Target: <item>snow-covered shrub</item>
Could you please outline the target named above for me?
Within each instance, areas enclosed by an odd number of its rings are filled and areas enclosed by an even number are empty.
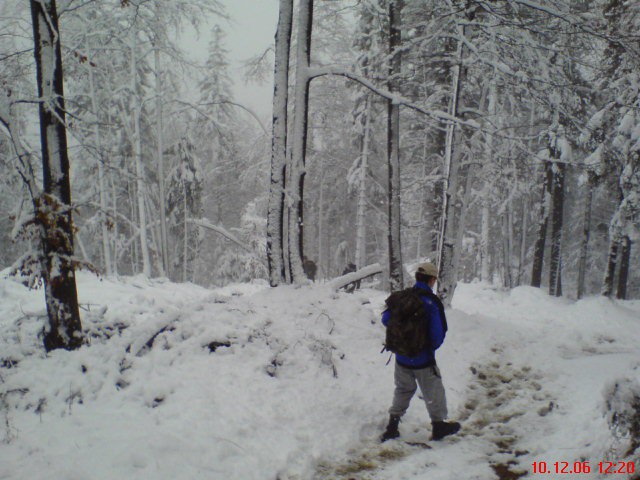
[[[616,458],[631,457],[635,460],[640,459],[640,382],[635,378],[618,378],[605,388],[605,411],[610,429],[615,439],[611,449]],[[636,367],[636,372],[640,367]]]

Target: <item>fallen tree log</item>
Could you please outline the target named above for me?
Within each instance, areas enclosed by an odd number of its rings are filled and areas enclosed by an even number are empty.
[[[373,276],[383,272],[382,266],[378,263],[377,263],[363,267],[359,270],[332,279],[327,285],[334,291],[336,291],[351,283]]]

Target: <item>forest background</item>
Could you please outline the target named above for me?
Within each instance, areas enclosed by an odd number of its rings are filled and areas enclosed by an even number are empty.
[[[234,97],[225,34],[228,19],[223,4],[202,0],[6,1],[0,5],[0,267],[9,267],[33,285],[43,282],[55,298],[57,281],[81,266],[108,276],[140,274],[208,286],[266,278],[273,285],[304,282],[303,257],[316,262],[320,281],[340,275],[347,264],[383,266],[383,288],[397,289],[407,282],[404,265],[427,259],[438,262],[442,273],[439,292],[451,300],[457,281],[486,281],[509,288],[523,284],[546,288],[551,295],[579,298],[590,293],[636,299],[640,294],[638,235],[640,223],[640,40],[640,4],[623,0],[441,0],[280,1],[276,44],[246,63],[246,77],[255,83],[274,77],[273,116],[269,125],[240,98]],[[185,52],[183,37],[194,28],[210,31],[206,62],[198,64]],[[46,163],[63,153],[70,172]],[[66,293],[47,305],[51,314],[68,300]],[[67,178],[72,200],[55,190]],[[60,175],[49,187],[46,172]]]

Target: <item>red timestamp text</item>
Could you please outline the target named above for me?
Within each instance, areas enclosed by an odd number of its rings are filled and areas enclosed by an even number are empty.
[[[608,474],[631,474],[635,473],[635,463],[631,461],[620,461],[616,462],[608,461],[593,462],[585,461],[577,461],[573,462],[561,461],[550,462],[544,461],[532,462],[533,474],[587,474],[591,473]]]

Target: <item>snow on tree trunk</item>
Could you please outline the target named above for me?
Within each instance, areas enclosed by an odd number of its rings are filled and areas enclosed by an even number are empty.
[[[118,197],[116,184],[113,173],[110,177],[110,185],[112,194],[111,199],[112,197],[111,214],[114,219],[118,217],[118,203],[117,201]],[[119,255],[118,244],[117,240],[114,243],[113,267],[112,270],[114,276],[118,276],[118,261]],[[118,222],[114,221],[113,239],[119,239],[119,231]]]
[[[523,197],[522,202],[522,225],[520,241],[520,249],[518,269],[516,285],[520,286],[522,282],[522,278],[524,274],[524,269],[527,253],[527,235],[529,215],[529,202],[531,198],[530,193],[526,193]],[[534,124],[536,117],[536,111],[535,104],[531,104],[529,120],[529,134],[530,138],[526,146],[530,153],[533,149]]]
[[[447,127],[445,153],[444,200],[438,251],[438,268],[439,272],[438,293],[446,306],[450,306],[457,282],[454,270],[454,251],[455,231],[453,219],[454,211],[454,199],[458,185],[459,163],[458,159],[454,154],[454,138],[456,134],[456,126],[455,122],[450,122]],[[456,56],[458,62],[454,69],[452,77],[452,93],[449,106],[449,115],[457,117],[458,115],[462,75],[461,67],[464,54],[462,42],[458,40]],[[465,32],[464,27],[458,26],[460,38],[464,38]]]
[[[182,256],[183,260],[182,265],[182,282],[187,282],[188,278],[187,274],[188,268],[188,247],[189,243],[188,228],[188,224],[187,222],[189,217],[187,185],[186,181],[183,181],[182,187],[182,199],[183,221],[183,251]]]
[[[553,296],[562,296],[561,278],[562,262],[562,251],[561,247],[562,239],[564,200],[564,181],[566,166],[561,160],[561,152],[556,139],[550,151],[551,157],[556,161],[553,165],[552,192],[551,233],[550,269],[549,284],[549,294]]]
[[[44,193],[35,200],[37,208],[37,220],[41,227],[44,259],[43,272],[48,322],[44,334],[44,345],[47,352],[58,348],[77,349],[82,343],[82,331],[78,305],[73,255],[74,251],[68,152],[66,134],[62,62],[58,20],[55,0],[30,0],[35,49],[42,155]]]
[[[89,67],[88,72],[92,112],[94,116],[94,139],[99,158],[98,159],[98,181],[99,195],[101,238],[102,254],[105,273],[110,278],[113,274],[109,231],[107,223],[107,195],[104,174],[104,163],[107,157],[103,154],[101,132],[99,125],[99,112],[96,100],[96,91],[93,71],[93,67]]]
[[[142,163],[142,145],[140,119],[142,105],[137,93],[137,55],[136,57],[137,45],[136,32],[132,29],[130,38],[131,42],[130,47],[130,85],[133,105],[132,106],[133,124],[134,128],[133,137],[133,152],[136,181],[136,194],[139,225],[140,249],[142,257],[143,267],[142,273],[147,277],[151,277],[151,267],[147,236],[147,224],[145,202],[145,184],[144,169]]]
[[[170,264],[168,256],[169,251],[167,229],[166,205],[164,163],[164,145],[162,91],[162,84],[159,40],[156,38],[154,48],[155,91],[156,100],[157,144],[157,153],[159,206],[160,220],[160,246],[162,262],[162,274],[170,277]],[[160,5],[157,1],[154,6],[156,11],[157,29],[161,28],[160,19]]]
[[[302,258],[304,254],[304,188],[306,155],[310,76],[309,75],[313,13],[313,0],[301,0],[298,9],[298,20],[294,108],[293,112],[294,118],[290,145],[287,178],[287,191],[289,196],[288,207],[288,261],[292,281],[298,283],[306,281],[302,265]]]
[[[276,286],[285,280],[283,243],[284,225],[285,186],[287,131],[287,111],[289,64],[293,10],[293,0],[280,0],[279,17],[275,41],[274,86],[272,121],[272,141],[270,178],[267,223],[267,257],[270,286]]]
[[[514,174],[513,182],[507,185],[504,216],[503,220],[504,224],[504,276],[503,283],[506,288],[513,288],[514,284],[513,265],[512,263],[514,247],[513,204],[512,199],[513,195],[512,191],[513,187],[517,183],[517,179]],[[514,173],[516,168],[512,166]]]
[[[318,234],[317,243],[317,266],[318,272],[317,279],[323,278],[327,274],[328,270],[324,265],[323,243],[324,239],[324,202],[325,178],[326,178],[324,164],[324,157],[320,157],[320,169],[319,196],[317,214],[317,230]]]
[[[491,214],[491,195],[485,193],[482,197],[481,220],[480,250],[481,272],[481,280],[487,282],[491,282],[490,261],[490,236]],[[482,167],[482,181],[491,186],[493,177],[491,171],[494,163],[493,156],[494,133],[492,132],[487,135],[485,142],[483,169]],[[496,110],[496,75],[494,68],[493,79],[489,87],[488,102],[487,112],[490,118],[495,118]],[[486,188],[485,186],[485,191],[491,191],[492,187]]]
[[[371,100],[370,95],[366,95],[364,116],[365,115],[360,164],[358,192],[356,238],[356,267],[359,269],[365,266],[366,258],[366,226],[365,222],[366,212],[366,183],[368,163],[370,136],[370,104]]]
[[[595,182],[595,177],[594,173],[590,171],[588,174],[587,188],[583,214],[583,227],[578,264],[577,297],[579,299],[583,297],[585,288],[586,272],[586,265],[588,253],[588,246],[590,238],[591,227],[592,205]]]
[[[459,202],[460,206],[458,216],[458,220],[455,232],[455,242],[453,252],[453,278],[455,278],[456,282],[459,277],[461,256],[462,256],[462,247],[464,234],[466,230],[467,218],[471,201],[472,193],[471,182],[476,176],[476,165],[472,165],[464,178],[463,189],[461,193],[462,197]]]
[[[388,194],[388,224],[389,228],[388,237],[390,291],[396,291],[404,287],[401,245],[400,157],[399,143],[400,139],[400,105],[388,98],[387,103],[388,114],[387,123]],[[399,93],[399,83],[398,78],[401,72],[401,53],[399,49],[401,45],[401,13],[403,6],[403,0],[391,0],[389,4],[389,49],[390,57],[388,86],[391,93]]]
[[[522,200],[522,211],[521,215],[522,223],[520,238],[520,247],[518,267],[516,282],[516,286],[520,286],[521,284],[526,259],[527,247],[528,214],[529,199],[528,195],[525,195]]]
[[[502,217],[503,237],[503,286],[507,288],[513,288],[513,280],[511,268],[512,249],[513,241],[512,237],[511,204],[510,200],[506,200],[507,204]]]

